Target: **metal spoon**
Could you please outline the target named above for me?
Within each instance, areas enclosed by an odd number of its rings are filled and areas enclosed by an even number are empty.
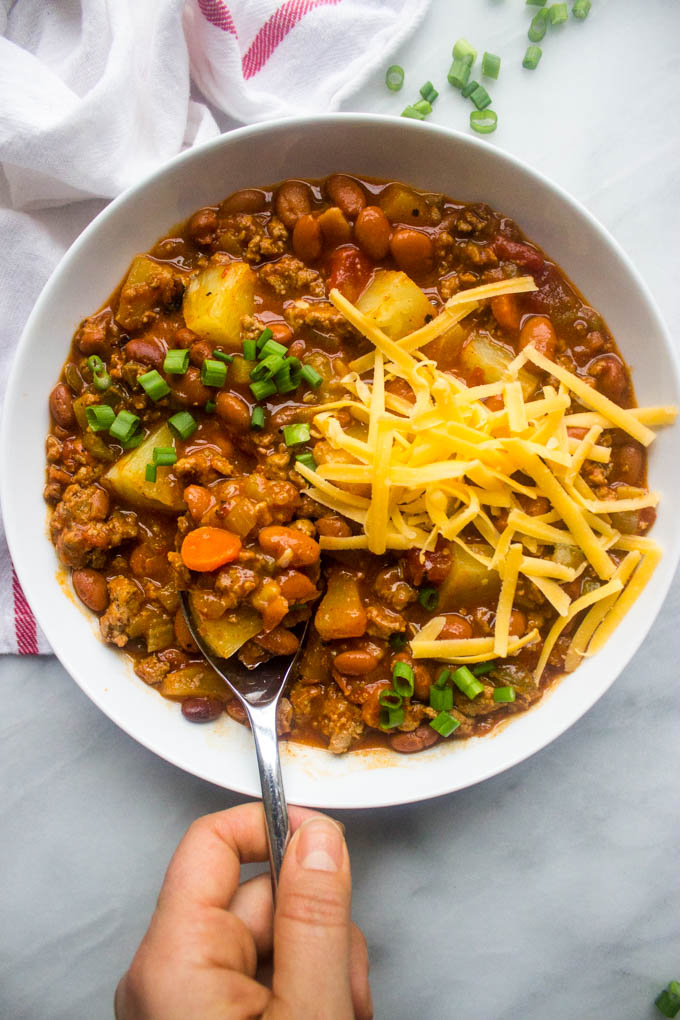
[[[248,669],[233,655],[227,659],[217,656],[203,638],[195,622],[187,593],[180,592],[182,610],[193,639],[205,658],[243,705],[250,723],[255,743],[266,823],[273,892],[276,897],[280,869],[290,836],[288,813],[281,774],[276,721],[278,701],[303,648],[309,624],[309,619],[304,625],[297,651],[294,656],[276,656],[253,669]]]

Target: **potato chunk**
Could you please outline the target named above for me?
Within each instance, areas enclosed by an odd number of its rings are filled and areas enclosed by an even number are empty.
[[[192,279],[185,292],[183,306],[186,326],[201,337],[234,350],[241,350],[240,325],[242,316],[254,314],[254,290],[256,275],[249,265],[238,260],[230,263],[213,262]]]
[[[472,606],[480,604],[488,598],[495,599],[500,590],[500,576],[496,570],[491,570],[460,546],[452,543],[451,550],[453,558],[449,574],[440,587],[438,609],[443,612],[455,611],[462,606]],[[474,551],[490,557],[493,553],[491,547],[484,544],[473,546]]]
[[[464,346],[460,356],[460,362],[469,374],[478,368],[483,378],[475,383],[483,382],[485,384],[498,382],[502,380],[510,380],[507,371],[508,367],[514,359],[515,355],[496,342],[484,331],[472,334]],[[518,373],[517,377],[521,384],[525,401],[535,392],[538,384],[537,378],[530,372],[522,368]]]
[[[169,265],[160,263],[145,255],[138,255],[134,259],[122,288],[116,315],[116,321],[126,329],[137,329],[144,325],[153,309],[160,304],[167,304],[182,286],[176,272]]]
[[[179,513],[185,509],[180,482],[173,476],[171,467],[158,466],[156,482],[148,482],[145,477],[146,467],[153,459],[153,447],[175,447],[175,438],[166,422],[148,435],[139,447],[130,451],[114,464],[104,476],[104,480],[116,493],[119,497],[135,506]]]
[[[387,335],[394,340],[398,339],[423,326],[428,316],[433,317],[437,312],[420,288],[404,272],[381,270],[376,273],[372,281],[357,302],[357,307]]]
[[[218,657],[228,658],[232,655],[244,644],[262,630],[263,622],[259,613],[254,609],[248,606],[241,606],[238,610],[238,616],[236,620],[231,620],[225,617],[214,619],[201,618],[194,610],[194,619],[200,633],[204,640]],[[192,607],[194,609],[193,599],[190,595]]]
[[[224,681],[206,664],[188,665],[166,675],[163,679],[158,689],[162,696],[172,700],[183,699],[189,697],[203,697],[220,698],[225,701],[229,700],[232,695]]]

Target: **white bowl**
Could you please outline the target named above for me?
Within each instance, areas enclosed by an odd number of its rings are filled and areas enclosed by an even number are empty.
[[[400,180],[462,200],[483,200],[516,220],[527,236],[546,250],[605,318],[632,370],[639,404],[680,403],[680,376],[673,346],[648,290],[619,246],[582,206],[543,176],[480,140],[451,131],[398,118],[342,114],[263,124],[238,130],[185,153],[110,204],[77,239],[42,292],[24,331],[9,381],[4,417],[0,477],[7,538],[22,586],[40,624],[58,657],[87,695],[128,734],[169,761],[218,785],[253,795],[259,794],[255,757],[248,731],[224,716],[213,725],[188,725],[175,704],[167,702],[135,676],[122,655],[100,642],[96,622],[70,595],[46,532],[46,509],[42,497],[48,395],[64,362],[75,326],[105,300],[137,252],[146,250],[173,225],[204,204],[213,204],[240,187],[274,183],[287,177],[322,177],[336,170]],[[611,685],[644,639],[668,591],[680,550],[680,518],[671,508],[680,504],[680,480],[672,430],[662,430],[650,454],[650,484],[663,494],[654,536],[667,551],[652,580],[612,642],[562,682],[534,708],[489,737],[441,745],[413,757],[385,751],[366,751],[338,757],[298,745],[283,745],[282,763],[288,798],[293,803],[340,808],[369,807],[415,801],[463,788],[508,768],[543,747],[575,722]]]

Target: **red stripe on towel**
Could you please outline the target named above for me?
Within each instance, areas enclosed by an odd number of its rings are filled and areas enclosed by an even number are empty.
[[[231,15],[223,0],[198,0],[198,5],[201,12],[208,22],[221,29],[237,37],[237,32]]]
[[[318,7],[338,4],[342,0],[287,0],[268,20],[260,29],[242,61],[243,76],[247,80],[251,78],[264,66],[280,43],[305,14]]]
[[[14,603],[15,625],[15,630],[19,654],[38,654],[36,622],[22,589],[14,568],[12,568],[12,579]]]

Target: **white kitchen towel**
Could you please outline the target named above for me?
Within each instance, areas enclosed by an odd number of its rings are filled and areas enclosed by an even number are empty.
[[[191,80],[214,106],[245,122],[333,109],[377,67],[388,66],[390,52],[415,29],[430,0],[58,0],[0,0],[0,295],[0,399],[3,393],[13,351],[37,295],[69,244],[102,206],[82,199],[111,198],[181,150],[220,132],[208,105],[190,99]],[[0,652],[38,653],[50,651],[16,579],[0,523]],[[68,338],[55,338],[66,352]]]

